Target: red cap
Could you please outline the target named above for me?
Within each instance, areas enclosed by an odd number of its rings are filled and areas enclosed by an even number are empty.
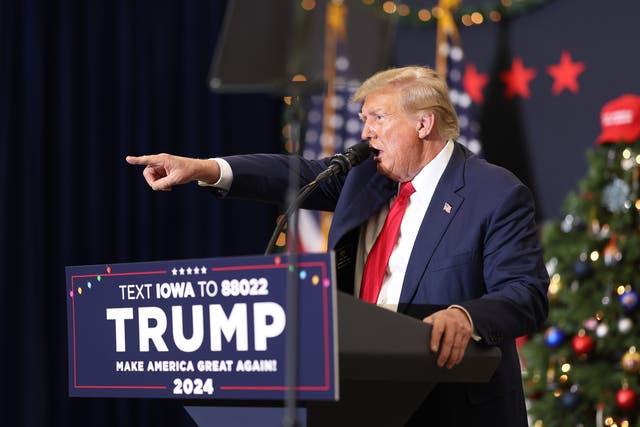
[[[600,117],[602,131],[596,142],[599,144],[624,142],[631,143],[640,138],[640,96],[630,94],[626,94],[608,102],[602,107]]]

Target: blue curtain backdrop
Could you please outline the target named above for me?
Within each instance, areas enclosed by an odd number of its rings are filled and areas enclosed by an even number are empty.
[[[219,95],[208,92],[206,77],[225,9],[226,1],[121,0],[105,1],[0,0],[0,235],[3,241],[0,256],[0,364],[2,384],[0,395],[0,426],[187,426],[194,425],[177,401],[108,399],[71,399],[67,397],[67,359],[65,266],[258,253],[262,253],[273,227],[277,209],[249,202],[219,203],[195,185],[185,186],[168,193],[155,193],[147,187],[139,168],[125,164],[125,155],[165,151],[188,156],[205,157],[222,154],[280,150],[278,133],[281,117],[277,101],[265,94]]]

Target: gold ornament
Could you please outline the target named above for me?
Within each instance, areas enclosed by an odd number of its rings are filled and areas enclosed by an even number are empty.
[[[557,300],[558,298],[558,293],[562,288],[561,276],[557,273],[555,273],[551,278],[550,283],[548,289],[548,297],[553,300]]]
[[[628,352],[623,355],[621,362],[622,367],[625,372],[631,374],[635,374],[640,372],[640,354],[636,351],[635,347],[631,347]]]

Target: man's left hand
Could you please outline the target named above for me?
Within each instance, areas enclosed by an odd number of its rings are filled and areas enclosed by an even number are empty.
[[[449,370],[458,364],[462,361],[467,346],[472,334],[472,326],[467,316],[461,309],[455,308],[452,308],[436,312],[429,316],[423,319],[423,322],[432,325],[430,348],[432,352],[438,353],[437,364],[440,367],[446,366]]]

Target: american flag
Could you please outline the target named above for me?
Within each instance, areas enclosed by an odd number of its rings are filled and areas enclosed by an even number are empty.
[[[451,37],[447,37],[446,42],[439,48],[446,49],[447,67],[446,78],[450,93],[450,97],[458,115],[460,130],[460,135],[457,141],[468,148],[477,155],[482,155],[482,146],[479,138],[480,130],[480,126],[476,119],[477,113],[477,105],[474,104],[469,94],[464,90],[463,80],[466,64],[461,43],[456,43],[451,40]]]
[[[329,82],[327,93],[312,95],[309,100],[303,149],[303,156],[308,159],[318,159],[342,152],[360,141],[360,136],[362,124],[358,116],[361,107],[359,103],[354,103],[350,101],[353,94],[362,82],[350,78],[350,63],[344,41],[339,39],[336,44],[335,67],[335,75],[333,82]],[[300,210],[298,219],[300,252],[323,252],[327,250],[327,237],[331,219],[331,213],[305,210]]]

